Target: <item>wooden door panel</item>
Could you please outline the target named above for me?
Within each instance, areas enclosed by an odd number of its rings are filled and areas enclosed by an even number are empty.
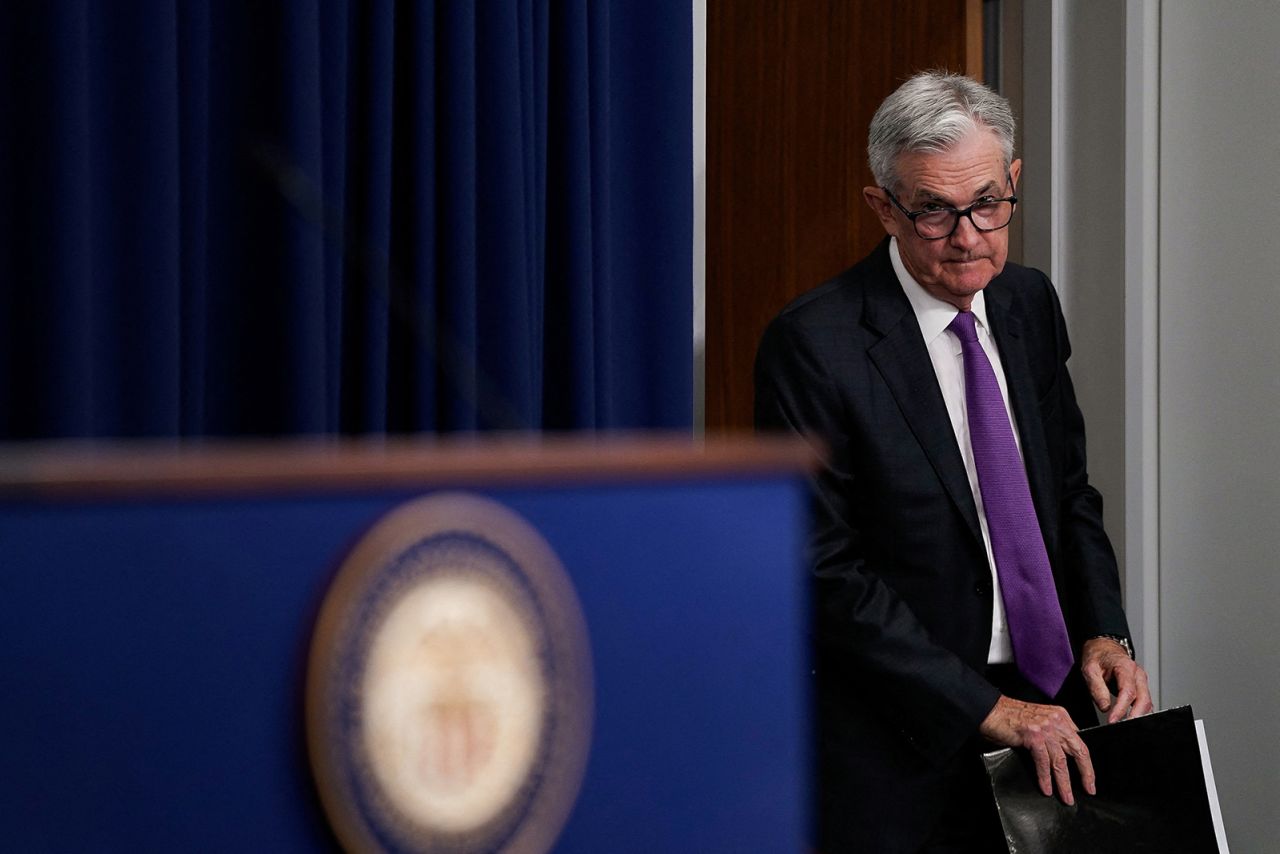
[[[875,245],[884,232],[862,199],[862,188],[872,182],[865,155],[867,126],[877,104],[913,71],[940,67],[981,77],[981,0],[708,0],[706,359],[706,426],[711,433],[751,428],[752,364],[762,328],[790,299],[853,264]]]

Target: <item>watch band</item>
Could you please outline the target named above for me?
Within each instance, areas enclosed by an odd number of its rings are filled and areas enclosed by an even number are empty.
[[[1094,637],[1110,639],[1121,645],[1125,649],[1131,660],[1136,660],[1135,652],[1131,642],[1127,637],[1113,634],[1101,634]]]

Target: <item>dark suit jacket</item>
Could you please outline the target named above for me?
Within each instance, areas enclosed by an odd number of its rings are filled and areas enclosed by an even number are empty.
[[[829,460],[815,480],[811,565],[814,584],[814,656],[820,845],[825,850],[910,851],[926,837],[940,814],[959,754],[976,750],[976,732],[1000,693],[984,677],[992,614],[991,575],[962,458],[916,317],[891,267],[887,239],[863,262],[791,303],[767,328],[758,351],[755,376],[757,428],[792,430],[822,440]],[[1113,551],[1102,527],[1101,497],[1087,480],[1084,429],[1066,364],[1071,349],[1054,287],[1037,271],[1010,264],[984,289],[988,316],[1002,359],[1034,501],[1073,645],[1100,634],[1128,635]],[[1078,671],[1073,671],[1058,698],[1082,724],[1097,723]]]

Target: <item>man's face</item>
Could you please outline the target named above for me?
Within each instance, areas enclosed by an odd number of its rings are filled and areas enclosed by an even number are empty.
[[[928,241],[918,236],[912,223],[890,200],[882,188],[866,187],[863,194],[889,234],[897,237],[902,260],[908,271],[929,293],[962,309],[968,309],[974,295],[1002,271],[1008,256],[1008,228],[980,233],[968,217],[961,217],[952,236]],[[898,157],[899,188],[894,191],[902,205],[911,212],[933,207],[966,208],[982,197],[1003,198],[1014,194],[1022,163],[1014,160],[1006,175],[1001,147],[994,133],[981,126],[944,153],[908,153]]]

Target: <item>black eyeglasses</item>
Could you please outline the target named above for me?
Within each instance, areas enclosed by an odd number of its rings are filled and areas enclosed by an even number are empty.
[[[892,202],[912,222],[918,237],[927,240],[936,240],[950,237],[957,228],[961,217],[968,217],[973,226],[980,232],[991,232],[1007,227],[1011,219],[1018,200],[1016,196],[1001,198],[983,197],[967,208],[937,207],[913,211],[908,211],[888,188],[882,188]],[[1010,176],[1008,183],[1013,184]]]

